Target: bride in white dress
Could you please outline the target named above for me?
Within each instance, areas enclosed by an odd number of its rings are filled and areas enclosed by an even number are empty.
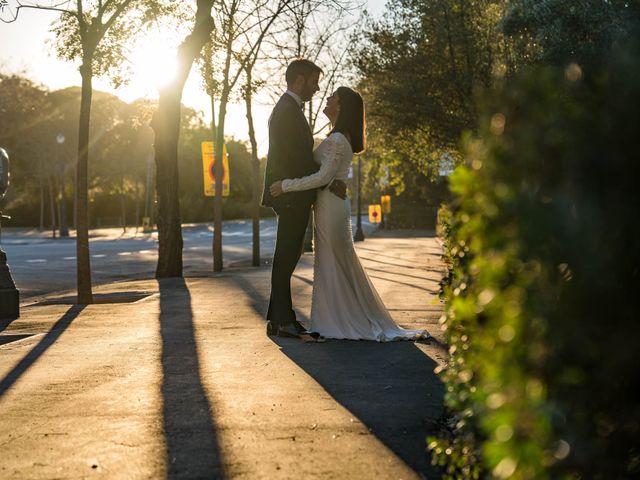
[[[359,260],[352,241],[350,202],[348,198],[342,199],[326,188],[319,190],[314,207],[314,281],[313,286],[310,331],[318,333],[325,338],[382,341],[413,340],[429,336],[424,330],[407,330],[397,325],[385,307]],[[314,160],[322,166],[317,173],[301,178],[278,181],[270,186],[272,196],[294,191],[317,189],[336,179],[346,182],[353,155],[364,152],[364,109],[362,97],[350,88],[340,87],[328,99],[324,112],[331,122],[332,129],[329,135],[314,151]]]

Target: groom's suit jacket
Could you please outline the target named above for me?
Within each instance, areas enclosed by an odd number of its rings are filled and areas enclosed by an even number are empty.
[[[308,123],[302,110],[292,96],[285,92],[274,107],[269,122],[269,143],[262,205],[273,207],[276,211],[281,208],[298,207],[308,207],[315,201],[317,190],[315,189],[305,191],[285,193],[275,198],[271,196],[269,188],[272,183],[279,180],[303,177],[319,171],[319,166],[313,159],[313,137]]]

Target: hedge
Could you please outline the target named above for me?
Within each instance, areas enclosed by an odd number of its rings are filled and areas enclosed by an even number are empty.
[[[465,164],[455,170],[450,183],[454,198],[443,215],[446,253],[451,275],[442,283],[447,310],[442,322],[450,348],[450,362],[441,374],[447,388],[446,401],[450,414],[448,433],[428,439],[433,461],[443,467],[444,478],[579,479],[623,479],[640,477],[640,399],[638,395],[640,332],[640,83],[640,45],[636,40],[630,48],[619,50],[605,67],[589,73],[572,63],[564,69],[541,68],[523,73],[485,104],[480,134],[464,140]]]

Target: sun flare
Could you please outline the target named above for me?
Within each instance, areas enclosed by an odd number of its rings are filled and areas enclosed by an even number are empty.
[[[157,96],[157,91],[173,79],[176,72],[176,50],[174,46],[168,45],[160,39],[145,39],[145,41],[140,43],[132,53],[130,59],[133,72],[133,81],[142,87],[147,86],[150,92]]]

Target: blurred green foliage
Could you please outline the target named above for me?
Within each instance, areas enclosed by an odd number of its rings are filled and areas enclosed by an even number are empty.
[[[476,131],[478,116],[474,98],[478,91],[491,87],[507,70],[508,43],[497,27],[507,2],[500,0],[463,1],[437,0],[426,2],[411,0],[390,0],[386,6],[386,14],[377,19],[364,22],[351,47],[351,60],[358,77],[358,88],[365,99],[367,114],[368,151],[366,157],[371,172],[376,173],[385,169],[389,171],[387,193],[395,193],[408,210],[439,205],[443,200],[439,170],[444,156],[457,163],[460,159],[458,147],[460,135],[466,130]]]
[[[572,61],[577,62],[584,68],[602,63],[602,60],[608,58],[610,46],[624,40],[636,26],[640,15],[640,2],[636,0],[576,0],[572,1],[560,0],[511,0],[500,24],[501,31],[513,39],[520,65],[530,63],[541,63],[563,66]]]
[[[533,479],[556,478],[624,479],[640,477],[640,400],[638,392],[638,339],[640,335],[640,261],[637,180],[640,175],[637,138],[640,133],[640,44],[637,40],[629,48],[617,48],[606,65],[585,73],[578,64],[559,67],[540,67],[523,72],[507,84],[502,92],[485,101],[479,135],[464,138],[465,163],[451,176],[452,202],[440,214],[450,275],[442,282],[447,311],[442,321],[450,348],[450,360],[442,375],[447,387],[446,402],[451,414],[448,429],[440,437],[428,439],[434,462],[442,466],[446,478],[496,478]]]

